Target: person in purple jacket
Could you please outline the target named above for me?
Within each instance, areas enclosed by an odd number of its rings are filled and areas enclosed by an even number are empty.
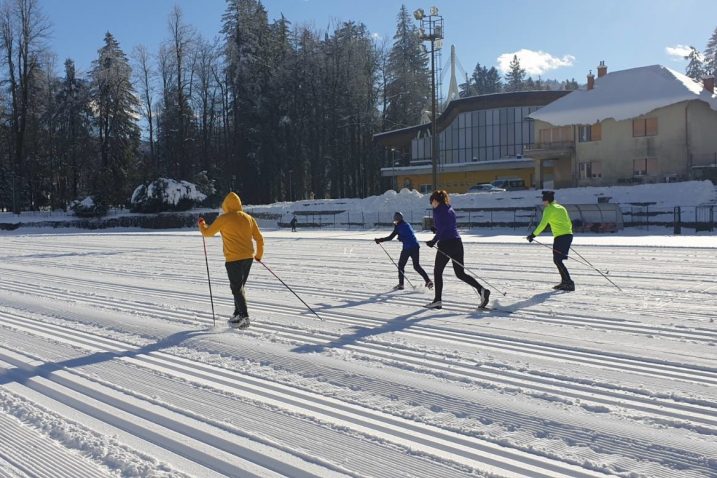
[[[434,231],[435,235],[433,239],[425,242],[430,248],[437,244],[439,252],[435,258],[434,271],[435,293],[434,300],[424,307],[435,309],[442,309],[442,302],[443,280],[442,275],[446,265],[452,260],[455,274],[458,278],[475,288],[481,297],[479,308],[485,308],[489,301],[490,291],[482,286],[471,276],[464,271],[464,251],[462,241],[457,230],[455,213],[450,204],[448,193],[443,190],[435,190],[430,197],[430,201],[433,211]]]
[[[411,225],[403,220],[403,216],[401,212],[395,212],[393,217],[394,229],[392,233],[388,236],[383,238],[375,238],[374,241],[378,244],[385,241],[389,241],[398,235],[398,239],[402,244],[402,249],[398,264],[398,285],[393,288],[395,290],[404,290],[404,276],[405,266],[409,258],[412,258],[413,267],[421,276],[425,282],[425,286],[430,289],[433,287],[433,283],[425,271],[420,265],[419,260],[419,244],[417,240],[413,229]]]

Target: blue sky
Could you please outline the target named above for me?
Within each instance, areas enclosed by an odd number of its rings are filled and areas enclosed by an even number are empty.
[[[426,10],[435,5],[444,18],[445,36],[443,63],[448,61],[451,44],[456,45],[458,59],[469,75],[477,63],[499,68],[517,52],[522,64],[534,78],[576,79],[583,84],[588,70],[594,70],[600,60],[604,60],[611,71],[659,63],[684,73],[686,63],[680,56],[668,53],[692,45],[702,51],[717,26],[717,0],[602,0],[595,2],[575,0],[446,0],[442,2],[378,0],[264,0],[270,19],[276,19],[282,14],[295,25],[306,24],[318,30],[326,30],[342,20],[362,21],[380,42],[385,37],[390,43],[395,30],[396,16],[403,2],[411,12],[420,7]],[[155,53],[161,41],[168,39],[167,18],[174,5],[180,6],[187,22],[208,39],[219,35],[225,0],[40,0],[40,6],[52,25],[50,47],[58,56],[58,66],[68,57],[74,59],[80,71],[86,72],[100,47],[106,31],[111,31],[127,54],[135,45],[143,44]]]

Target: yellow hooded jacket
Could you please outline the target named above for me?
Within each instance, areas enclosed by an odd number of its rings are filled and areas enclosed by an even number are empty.
[[[209,237],[213,236],[220,232],[223,240],[223,251],[227,262],[255,258],[260,261],[263,256],[263,249],[264,239],[254,218],[242,210],[241,200],[235,192],[229,192],[222,203],[223,213],[209,226],[200,223],[199,228],[203,236]],[[256,241],[257,247],[256,255],[253,247],[252,238]]]

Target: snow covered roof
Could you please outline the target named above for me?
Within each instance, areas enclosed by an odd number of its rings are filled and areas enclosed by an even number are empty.
[[[704,89],[702,84],[693,80],[685,75],[660,65],[652,65],[613,72],[595,80],[595,84],[593,90],[577,90],[543,107],[539,110],[529,115],[530,118],[546,122],[554,126],[563,126],[579,124],[591,124],[611,118],[617,121],[638,117],[659,108],[686,101],[699,100],[708,104],[713,110],[717,110],[717,97]]]

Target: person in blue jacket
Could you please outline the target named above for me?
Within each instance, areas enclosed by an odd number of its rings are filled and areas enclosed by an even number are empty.
[[[394,229],[392,233],[388,236],[383,238],[375,238],[374,241],[378,244],[385,241],[389,241],[398,235],[398,239],[403,245],[398,264],[398,276],[399,284],[392,289],[397,290],[404,290],[405,265],[410,257],[412,259],[413,267],[421,276],[424,280],[426,288],[432,289],[433,283],[425,271],[420,265],[419,260],[419,251],[420,247],[413,229],[411,225],[403,220],[403,216],[401,212],[395,212],[393,217]]]
[[[479,293],[481,300],[478,308],[485,308],[489,302],[490,291],[479,284],[476,279],[466,273],[464,269],[464,251],[463,244],[457,229],[455,212],[450,205],[450,200],[447,192],[443,190],[435,190],[430,197],[430,202],[433,209],[434,233],[434,238],[426,243],[429,247],[437,246],[440,253],[436,253],[434,268],[435,292],[434,300],[424,307],[435,309],[442,309],[442,302],[443,280],[442,275],[446,265],[452,260],[455,274],[459,279],[475,288]]]

